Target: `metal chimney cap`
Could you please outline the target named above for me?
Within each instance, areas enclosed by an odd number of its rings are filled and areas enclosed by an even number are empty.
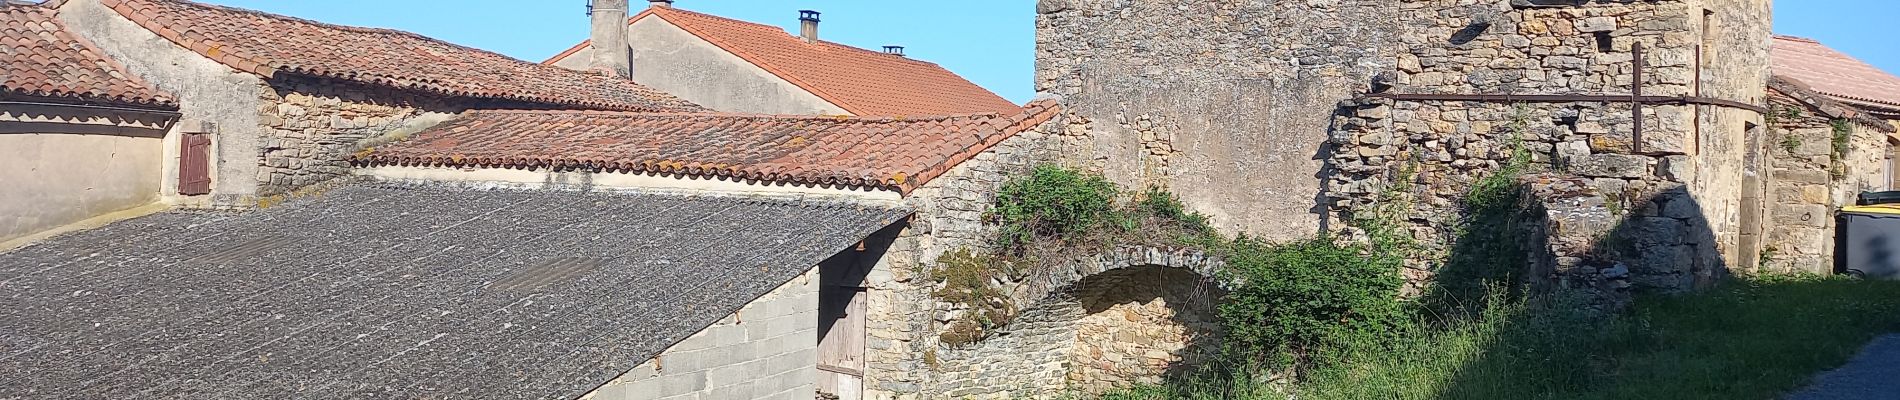
[[[888,45],[883,46],[884,53],[894,55],[903,56],[905,48],[904,46]]]
[[[817,11],[811,10],[800,10],[800,20],[803,21],[819,22],[821,13]]]

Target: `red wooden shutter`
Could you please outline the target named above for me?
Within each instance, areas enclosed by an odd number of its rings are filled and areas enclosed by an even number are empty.
[[[181,147],[179,166],[179,193],[183,195],[201,195],[210,193],[210,151],[211,139],[205,134],[183,134],[180,141]]]

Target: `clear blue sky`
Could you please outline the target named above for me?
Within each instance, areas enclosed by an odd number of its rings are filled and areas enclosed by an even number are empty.
[[[795,32],[798,9],[811,9],[824,12],[821,34],[825,39],[874,50],[884,45],[904,45],[910,56],[939,64],[1019,104],[1033,97],[1034,19],[1033,0],[677,0],[677,7],[756,22],[774,24]],[[208,0],[213,3],[260,10],[338,24],[402,29],[465,45],[491,50],[530,61],[541,61],[587,38],[585,0],[332,0],[310,1],[256,0]],[[1775,32],[1813,38],[1893,73],[1900,73],[1900,41],[1890,36],[1894,25],[1900,24],[1900,0],[1777,0]],[[636,8],[644,5],[644,0],[630,0]]]

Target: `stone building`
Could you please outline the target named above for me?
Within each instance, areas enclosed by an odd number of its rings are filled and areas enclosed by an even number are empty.
[[[592,3],[594,38],[547,60],[545,64],[585,70],[602,63],[638,82],[718,111],[763,114],[888,116],[924,116],[981,113],[1013,113],[1018,106],[936,64],[906,57],[901,47],[888,47],[880,53],[820,39],[820,12],[800,11],[801,31],[796,37],[777,27],[674,8],[672,0],[656,0],[629,20],[624,1],[597,1]]]
[[[1893,189],[1893,144],[1899,141],[1894,124],[1900,117],[1900,78],[1809,39],[1789,36],[1775,36],[1772,61],[1774,77],[1770,84],[1771,129],[1764,149],[1767,195],[1773,204],[1759,266],[1770,271],[1834,272],[1835,222],[1833,212],[1844,206],[1854,205],[1859,193]]]
[[[539,65],[399,31],[339,26],[246,10],[172,0],[61,0],[43,4],[76,36],[93,42],[103,55],[123,64],[129,74],[176,96],[182,126],[204,131],[167,136],[167,149],[180,140],[209,141],[208,192],[166,190],[180,205],[247,208],[303,187],[349,174],[348,157],[379,138],[398,137],[470,108],[531,108],[654,111],[690,111],[702,108],[627,80]],[[174,161],[165,166],[168,175],[180,168]]]
[[[161,146],[179,115],[172,95],[149,85],[106,56],[89,41],[74,35],[46,7],[0,2],[0,249],[15,239],[101,215],[144,206],[160,199],[161,188],[176,183],[161,173],[166,155],[174,153]]]
[[[1223,228],[1273,237],[1296,237],[1322,230],[1344,230],[1379,207],[1391,207],[1429,254],[1421,260],[1443,259],[1455,253],[1460,199],[1472,184],[1524,152],[1527,164],[1583,186],[1568,194],[1589,196],[1595,222],[1569,224],[1564,232],[1551,232],[1550,280],[1623,285],[1628,280],[1665,288],[1688,287],[1717,278],[1732,264],[1747,264],[1760,215],[1739,210],[1763,208],[1743,161],[1761,130],[1767,81],[1768,5],[1766,1],[1473,1],[1465,0],[1273,2],[1172,5],[1084,0],[1046,0],[1039,3],[1038,90],[1056,92],[1081,124],[1071,131],[1079,163],[1096,166],[1125,184],[1173,185],[1190,205],[1211,212]],[[1620,227],[1642,225],[1669,239],[1642,241],[1617,260],[1584,258],[1594,239]],[[1438,265],[1422,261],[1406,272],[1412,282],[1425,287]],[[1212,183],[1234,176],[1249,176],[1238,184]]]

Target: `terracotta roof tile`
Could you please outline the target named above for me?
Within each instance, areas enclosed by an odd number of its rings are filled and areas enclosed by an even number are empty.
[[[136,23],[180,45],[239,70],[270,77],[280,73],[315,76],[458,97],[508,100],[584,108],[632,111],[700,111],[704,108],[628,80],[526,62],[483,50],[461,46],[402,31],[334,25],[260,12],[177,0],[101,0],[106,5]]]
[[[0,92],[28,96],[50,98],[63,102],[108,104],[166,109],[177,109],[172,96],[145,83],[84,39],[70,33],[56,17],[56,10],[40,6],[0,5]]]
[[[656,16],[728,51],[856,115],[863,116],[907,116],[1014,112],[1019,106],[933,63],[825,41],[810,43],[777,27],[672,8],[651,8],[631,18],[633,22],[651,16]],[[552,64],[589,45],[583,43],[545,62]]]
[[[1807,85],[1814,90],[1844,102],[1860,105],[1871,105],[1883,108],[1900,108],[1900,78],[1848,55],[1837,51],[1811,39],[1777,35],[1772,46],[1772,71],[1776,75],[1794,79]]]
[[[991,113],[914,119],[888,117],[782,116],[698,113],[649,113],[569,111],[476,110],[414,135],[410,140],[378,148],[358,160],[364,164],[473,167],[556,167],[703,176],[810,185],[835,185],[888,188],[906,193],[1005,139],[1052,119],[1059,111],[1053,101],[1037,101],[1008,115]]]

